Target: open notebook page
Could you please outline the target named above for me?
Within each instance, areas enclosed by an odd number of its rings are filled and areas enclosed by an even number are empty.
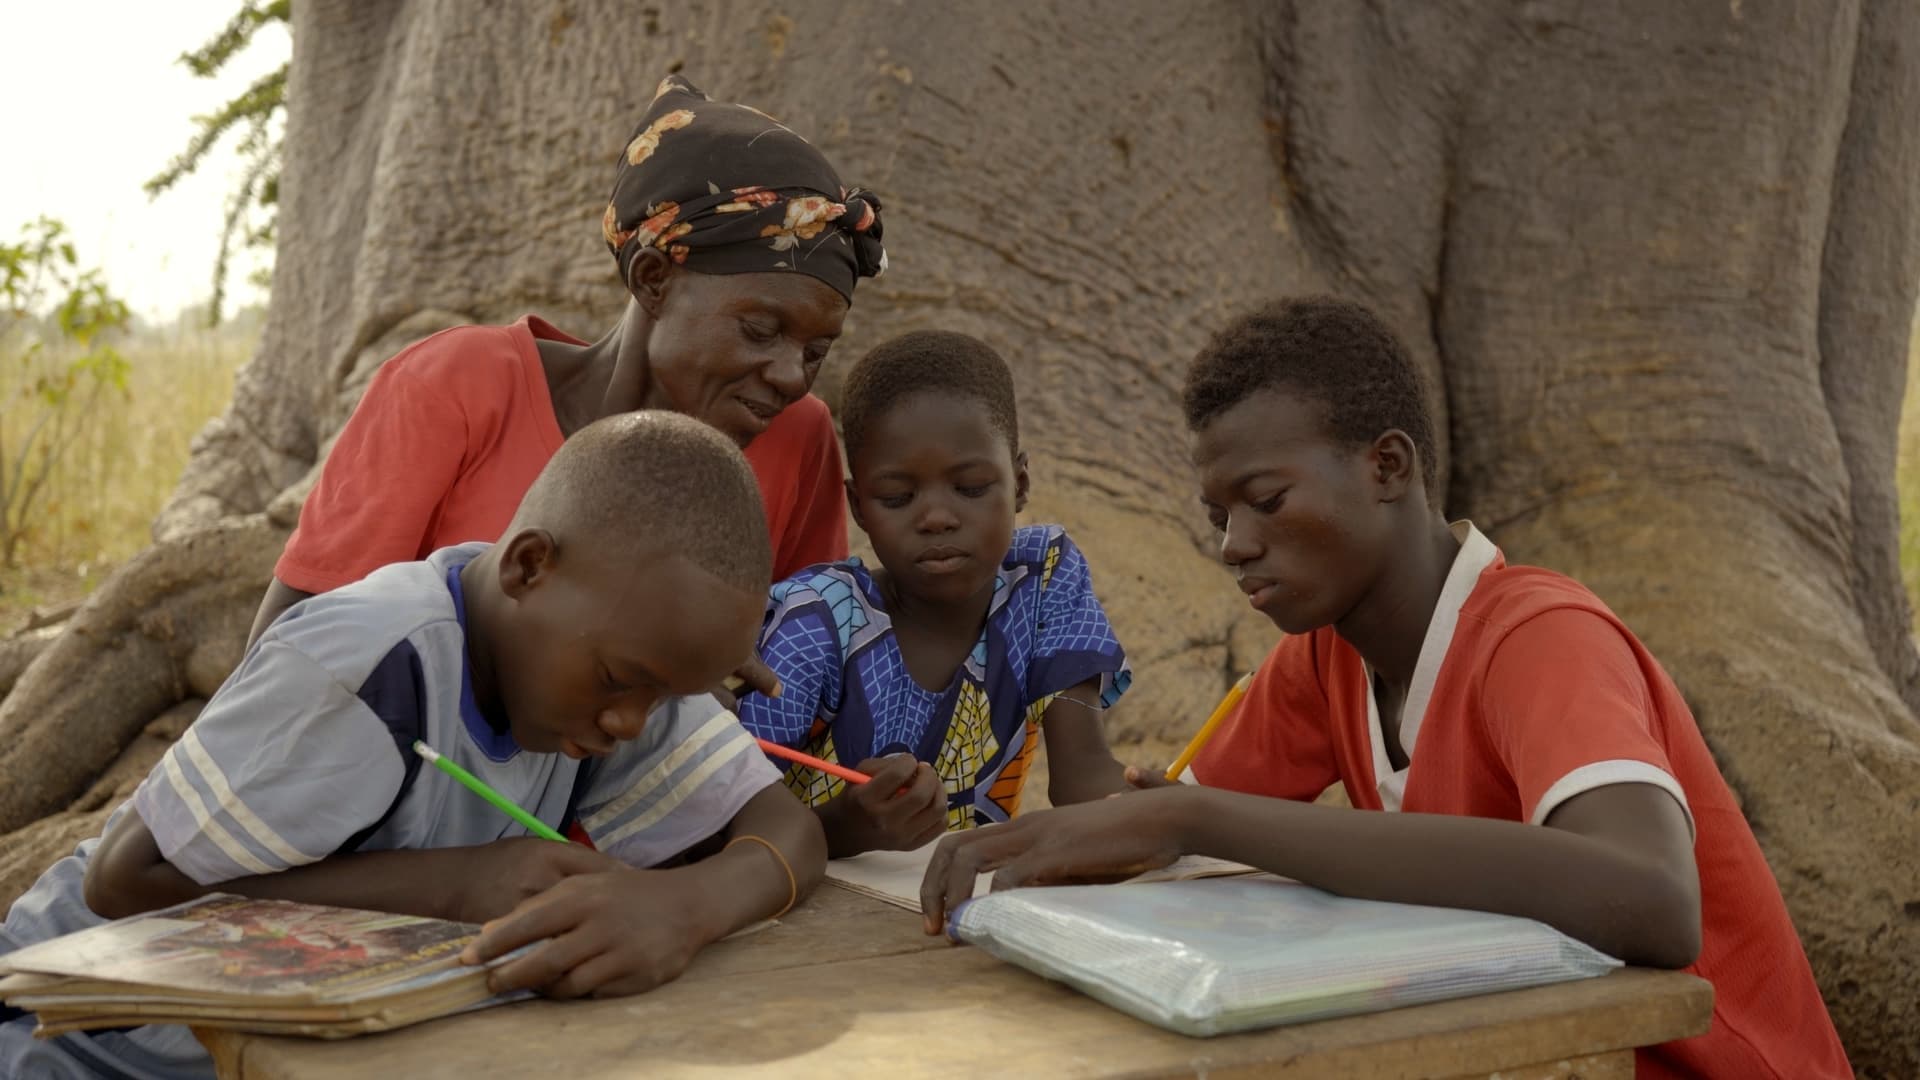
[[[840,886],[907,910],[920,911],[920,891],[923,878],[937,843],[930,843],[914,851],[873,851],[849,858],[830,860],[827,865],[827,878]],[[1127,883],[1177,880],[1258,873],[1252,867],[1204,856],[1187,856],[1166,867],[1129,879]],[[990,891],[993,873],[981,873],[976,879],[973,895],[983,895]]]

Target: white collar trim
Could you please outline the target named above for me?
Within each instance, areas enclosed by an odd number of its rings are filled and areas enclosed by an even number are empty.
[[[1400,734],[1409,762],[1408,769],[1392,770],[1385,746],[1383,729],[1370,668],[1366,672],[1369,730],[1377,788],[1385,809],[1399,811],[1418,736],[1437,678],[1453,640],[1460,611],[1478,583],[1481,573],[1499,557],[1499,549],[1465,518],[1448,526],[1461,545],[1451,566],[1424,637],[1403,707]]]

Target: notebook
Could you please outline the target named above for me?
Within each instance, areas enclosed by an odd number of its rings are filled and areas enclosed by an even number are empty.
[[[827,878],[842,887],[904,909],[919,912],[921,885],[937,842],[912,851],[873,851],[847,858],[828,861]],[[1130,879],[1127,884],[1250,874],[1259,872],[1242,864],[1201,856],[1185,856],[1167,867],[1147,872]],[[977,875],[972,896],[983,896],[992,891],[992,872]]]
[[[949,935],[1050,979],[1061,981],[1123,1012],[1182,1034],[1204,1036],[1374,1011],[1607,974],[1621,962],[1534,920],[1489,913],[1342,898],[1274,875],[1256,874],[1209,880],[1165,880],[1139,884],[1022,889],[975,897],[950,917]]]

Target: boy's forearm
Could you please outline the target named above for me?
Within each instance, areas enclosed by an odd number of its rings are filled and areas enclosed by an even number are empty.
[[[460,861],[462,849],[402,850],[341,855],[278,873],[235,880],[217,885],[207,891],[223,891],[263,899],[278,899],[454,920],[464,919],[459,902],[462,895]]]
[[[216,892],[446,918],[455,918],[458,851],[394,851],[340,856],[277,873],[235,879],[203,886],[166,860],[153,837],[137,816],[130,814],[102,842],[88,868],[84,892],[90,908],[105,918],[118,918],[158,909]]]
[[[1176,817],[1181,849],[1247,863],[1341,895],[1396,902],[1484,910],[1536,919],[1630,963],[1677,968],[1691,962],[1697,950],[1697,891],[1654,860],[1602,840],[1563,829],[1498,820],[1445,815],[1371,812],[1277,800],[1194,786],[1184,790]]]
[[[175,897],[138,910],[146,910],[211,893],[230,893],[258,899],[274,899],[456,920],[463,916],[458,909],[458,868],[451,864],[456,850],[413,851],[408,850],[342,855],[278,873],[246,877],[202,887],[164,860],[150,872],[151,880],[171,879],[149,894]]]
[[[807,897],[824,876],[827,847],[820,820],[777,782],[753,797],[734,818],[727,831],[728,845],[722,852],[677,871],[700,879],[703,895],[703,936],[710,942],[773,915]]]

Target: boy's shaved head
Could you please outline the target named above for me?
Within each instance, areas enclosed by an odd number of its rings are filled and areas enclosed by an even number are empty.
[[[504,536],[534,527],[550,531],[558,543],[642,555],[650,551],[677,554],[726,583],[750,591],[765,590],[771,578],[771,551],[758,484],[739,448],[720,432],[686,416],[664,411],[643,411],[607,417],[589,425],[566,440],[529,489]]]
[[[839,414],[850,467],[877,418],[900,400],[926,392],[972,400],[984,408],[995,431],[1006,439],[1009,450],[1018,453],[1018,427],[1015,390],[1009,367],[996,351],[984,342],[965,334],[943,331],[916,331],[887,340],[870,351],[852,368],[843,386]]]
[[[1283,390],[1321,403],[1330,436],[1355,446],[1366,445],[1391,428],[1405,432],[1418,452],[1424,484],[1430,492],[1435,484],[1437,463],[1433,425],[1422,377],[1403,345],[1380,319],[1361,305],[1328,295],[1280,300],[1230,324],[1201,349],[1189,366],[1183,391],[1183,407],[1189,431],[1199,432],[1228,410],[1260,390]]]

